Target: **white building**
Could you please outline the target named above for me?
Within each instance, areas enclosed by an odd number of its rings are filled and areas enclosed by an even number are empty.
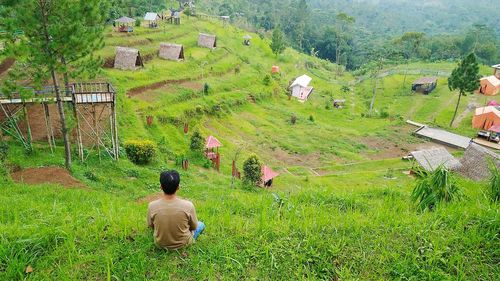
[[[297,98],[302,102],[306,101],[310,95],[313,91],[313,87],[310,87],[309,84],[311,82],[312,78],[306,75],[303,75],[299,77],[291,84],[290,88],[292,96]]]

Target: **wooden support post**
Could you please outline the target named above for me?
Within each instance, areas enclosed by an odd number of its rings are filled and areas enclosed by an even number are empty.
[[[42,104],[42,105],[44,112],[45,126],[46,124],[47,140],[52,154],[53,153],[54,153],[55,144],[55,140],[54,138],[52,125],[50,119],[50,115],[49,111],[48,106],[44,101]]]
[[[23,102],[23,112],[27,128],[27,141],[30,148],[32,147],[32,134],[30,125],[28,112],[26,108],[26,103]]]
[[[114,155],[116,160],[120,159],[119,158],[119,144],[117,128],[116,115],[116,94],[113,94],[113,97],[111,105],[111,115],[110,113],[111,119],[112,140],[112,142]]]
[[[82,160],[80,161],[84,161],[83,148],[82,135],[81,128],[79,123],[78,112],[77,104],[76,99],[74,94],[73,97],[73,112],[77,129],[77,136],[78,150],[79,158]]]
[[[100,135],[98,123],[98,118],[96,112],[96,107],[95,103],[92,103],[92,111],[93,125],[95,129],[95,144],[97,148],[99,160],[99,161],[103,160],[101,159],[100,146],[101,141],[100,139]]]

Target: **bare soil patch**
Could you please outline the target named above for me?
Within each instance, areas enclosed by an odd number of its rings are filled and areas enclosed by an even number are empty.
[[[135,201],[140,204],[145,203],[149,203],[158,199],[160,199],[163,194],[161,193],[156,193],[138,199],[138,200]]]
[[[126,94],[130,97],[136,96],[148,91],[159,89],[166,86],[166,85],[177,84],[185,83],[190,81],[190,79],[181,79],[177,80],[165,80],[161,81],[151,84],[134,88],[130,89]]]
[[[13,58],[5,58],[0,64],[0,75],[1,75],[9,69],[15,63],[15,59]]]
[[[68,188],[86,188],[86,186],[82,183],[76,179],[66,170],[62,168],[58,167],[44,167],[40,168],[29,168],[23,170],[15,171],[11,174],[12,178],[15,182],[28,184],[32,185],[49,183],[54,184],[58,184]]]

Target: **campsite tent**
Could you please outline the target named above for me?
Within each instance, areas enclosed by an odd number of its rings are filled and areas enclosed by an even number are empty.
[[[126,17],[122,17],[120,18],[115,20],[115,26],[117,23],[116,31],[121,32],[133,32],[133,25],[135,24],[136,20],[132,18]]]
[[[290,87],[292,96],[297,98],[302,102],[306,101],[311,93],[313,92],[313,87],[310,87],[309,84],[311,82],[312,78],[306,75],[301,75],[303,76],[298,77],[291,85]]]
[[[140,53],[137,49],[122,47],[117,47],[116,50],[116,54],[114,64],[114,68],[124,70],[134,70],[138,68],[139,67],[143,67],[143,62]]]
[[[493,106],[488,106],[484,107],[481,107],[476,109],[475,114],[472,120],[472,124],[473,128],[479,129],[483,129],[487,130],[491,127],[495,125],[500,125],[500,112],[498,108]]]
[[[487,106],[494,106],[496,107],[500,106],[500,105],[496,100],[492,100],[488,102]]]
[[[176,61],[185,59],[184,58],[184,52],[183,45],[168,43],[160,43],[159,57],[165,59],[172,60]]]
[[[449,169],[454,170],[458,169],[461,165],[459,161],[452,156],[444,147],[436,148],[425,150],[411,152],[410,154],[415,160],[424,170],[429,171],[433,171],[437,168],[442,165]]]
[[[217,47],[217,42],[216,35],[212,35],[201,33],[199,35],[198,42],[198,46],[208,48],[213,49]]]
[[[412,87],[412,91],[419,92],[426,94],[426,95],[430,93],[436,88],[437,84],[437,78],[435,77],[423,77],[413,82]]]
[[[500,166],[500,156],[494,152],[486,148],[474,143],[471,143],[460,160],[461,166],[459,170],[460,174],[469,178],[476,181],[487,180],[491,175],[489,168],[490,163],[494,163],[498,169]]]
[[[158,14],[153,12],[147,12],[144,18],[144,21],[148,22],[148,26],[151,28],[155,28],[158,26],[157,23],[157,22],[160,18]]]
[[[264,187],[271,187],[272,185],[273,179],[279,175],[280,174],[274,171],[270,168],[269,167],[264,165],[261,169],[261,173],[262,175],[261,180]]]
[[[495,76],[491,75],[493,76],[488,76],[481,79],[480,80],[480,87],[479,92],[482,94],[490,96],[497,95],[500,91],[500,79]]]

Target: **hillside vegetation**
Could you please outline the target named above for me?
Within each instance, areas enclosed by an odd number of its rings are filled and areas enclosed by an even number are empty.
[[[72,174],[85,187],[67,188],[52,184],[30,185],[14,181],[9,177],[2,178],[0,197],[0,279],[65,280],[304,280],[376,280],[383,279],[434,280],[497,280],[500,276],[499,206],[489,202],[485,192],[487,184],[458,179],[466,198],[461,201],[440,206],[433,212],[419,213],[409,198],[416,179],[405,174],[412,164],[399,159],[409,151],[434,145],[411,135],[412,128],[405,124],[406,119],[445,127],[451,118],[457,94],[449,91],[444,74],[451,72],[455,63],[415,63],[399,66],[389,66],[379,71],[376,80],[369,75],[361,79],[329,62],[287,49],[283,55],[275,56],[269,47],[269,40],[252,33],[251,47],[241,44],[246,32],[215,20],[183,17],[181,26],[167,25],[154,30],[140,27],[132,34],[115,33],[109,27],[106,32],[106,45],[99,53],[108,63],[113,60],[116,45],[138,48],[145,59],[145,67],[136,71],[123,71],[106,68],[98,79],[111,81],[118,91],[118,116],[120,141],[150,139],[158,145],[157,156],[149,165],[135,166],[124,156],[117,162],[92,156],[85,163],[75,163]],[[178,161],[185,157],[191,161],[190,169],[182,172],[180,196],[193,200],[200,218],[208,227],[195,246],[170,252],[157,249],[146,223],[147,202],[159,194],[158,174],[165,169],[181,169]],[[238,182],[231,184],[231,161],[240,149],[237,166],[254,154],[280,174],[271,189],[248,188]],[[28,155],[11,140],[7,163],[17,170],[31,167],[62,166],[62,144],[53,155],[43,142],[35,144],[35,151]],[[202,156],[189,150],[190,135],[197,130],[204,136],[213,135],[221,141],[222,164],[220,173],[209,167]],[[287,99],[286,88],[291,80],[305,73],[313,78],[314,93],[306,103]],[[438,89],[429,96],[410,93],[411,82],[422,75],[417,73],[441,73]],[[181,43],[185,48],[185,62],[166,61],[156,57],[160,42]],[[463,98],[460,110],[464,117],[451,130],[472,136],[467,104],[485,102],[474,95]],[[198,32],[218,34],[217,49],[200,49],[196,44]],[[346,99],[344,109],[332,108],[332,99]],[[377,94],[371,116],[369,110],[374,83]],[[280,75],[270,76],[272,65],[280,65]],[[146,115],[155,117],[152,126],[146,124]],[[185,135],[182,128],[189,123],[189,133]],[[292,114],[297,117],[296,125],[290,122]],[[485,65],[481,71],[490,73]],[[202,91],[207,83],[209,92]]]

